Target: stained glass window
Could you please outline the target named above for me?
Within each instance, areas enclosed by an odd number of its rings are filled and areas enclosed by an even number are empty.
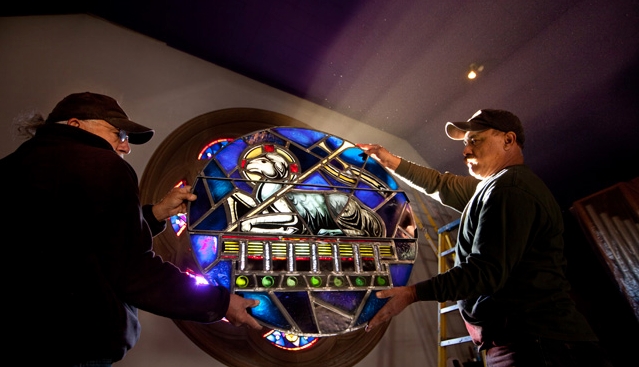
[[[221,138],[213,141],[208,144],[202,149],[198,155],[197,160],[208,160],[223,147],[234,139]],[[186,214],[179,213],[169,218],[172,228],[178,237],[183,233],[186,228]],[[185,180],[180,180],[174,187],[183,187],[187,184]]]
[[[417,253],[416,228],[408,198],[389,172],[353,144],[339,137],[311,129],[292,127],[274,127],[254,132],[229,142],[214,142],[199,155],[210,159],[196,178],[192,188],[199,198],[188,205],[187,223],[191,246],[200,272],[210,282],[224,286],[241,296],[260,300],[260,305],[249,310],[261,324],[273,330],[266,338],[287,347],[302,347],[309,338],[344,334],[364,327],[387,300],[374,297],[377,291],[407,284]]]

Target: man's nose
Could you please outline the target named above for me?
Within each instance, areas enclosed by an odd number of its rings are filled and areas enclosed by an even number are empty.
[[[463,151],[463,156],[465,157],[471,155],[472,155],[472,148],[469,143],[469,145],[465,145]]]
[[[131,149],[127,138],[124,142],[120,142],[117,147],[117,151],[125,155],[129,154],[131,151]]]

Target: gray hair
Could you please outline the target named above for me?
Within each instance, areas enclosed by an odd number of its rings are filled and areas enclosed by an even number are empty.
[[[27,140],[33,137],[39,127],[45,124],[45,120],[41,113],[34,111],[28,111],[20,114],[15,117],[12,122],[13,132],[13,136],[22,139]]]

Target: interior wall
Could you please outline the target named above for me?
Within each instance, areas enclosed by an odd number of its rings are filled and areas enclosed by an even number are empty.
[[[118,100],[131,119],[156,129],[155,137],[147,144],[133,147],[133,152],[126,158],[141,177],[151,156],[160,143],[175,129],[190,119],[218,109],[242,107],[270,110],[293,117],[318,130],[329,132],[353,142],[376,142],[393,148],[394,152],[422,164],[427,164],[406,141],[329,110],[262,84],[171,48],[160,42],[88,15],[61,15],[55,16],[0,17],[0,142],[0,158],[17,149],[22,140],[14,136],[11,124],[14,117],[26,111],[37,110],[46,116],[60,99],[71,93],[89,91],[110,95]],[[421,302],[395,318],[380,343],[358,366],[387,366],[394,365],[413,366],[436,365],[436,303]],[[123,361],[116,363],[117,367],[164,366],[216,367],[223,365],[196,347],[170,320],[141,311],[142,335],[139,342]],[[413,275],[418,280],[433,275],[434,257],[425,255],[416,265]]]
[[[329,132],[354,142],[378,142],[396,147],[398,153],[424,163],[419,156],[405,141],[322,107],[280,91],[184,53],[148,37],[88,15],[61,15],[52,16],[0,17],[0,81],[3,87],[0,91],[0,121],[7,127],[2,128],[2,133],[10,133],[9,124],[17,114],[33,109],[39,110],[45,117],[59,100],[70,93],[88,91],[106,94],[116,98],[132,120],[156,129],[154,139],[142,146],[134,146],[133,153],[126,158],[141,176],[148,159],[163,139],[179,125],[199,115],[220,109],[238,107],[260,108],[285,114],[311,125],[314,129]],[[1,134],[0,157],[14,150],[21,141],[9,135]]]

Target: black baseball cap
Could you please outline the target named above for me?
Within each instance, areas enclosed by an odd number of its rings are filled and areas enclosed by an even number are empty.
[[[82,120],[95,119],[104,120],[115,127],[125,131],[128,135],[129,139],[129,143],[139,145],[148,142],[154,134],[154,130],[134,122],[130,120],[114,98],[105,95],[88,92],[70,94],[57,104],[47,118],[46,123],[53,123],[61,121],[66,121],[72,118],[76,118]]]
[[[468,121],[460,122],[447,122],[445,127],[447,136],[454,140],[463,140],[467,131],[481,131],[489,129],[495,129],[504,132],[515,132],[518,144],[523,148],[525,139],[523,127],[518,117],[509,111],[494,109],[483,109],[476,112]]]

